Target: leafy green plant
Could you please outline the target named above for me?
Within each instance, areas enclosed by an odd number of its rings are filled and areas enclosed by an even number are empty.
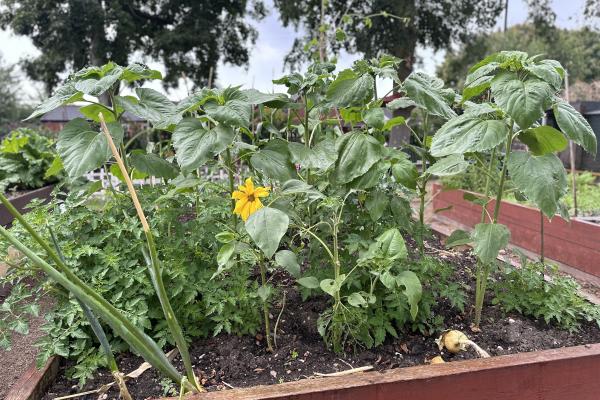
[[[487,176],[482,198],[475,196],[470,200],[482,205],[481,223],[476,226],[471,236],[456,243],[473,242],[478,260],[474,328],[479,326],[488,276],[500,250],[508,244],[510,233],[506,226],[497,223],[506,182],[509,177],[514,187],[527,199],[538,206],[545,215],[552,219],[559,209],[559,201],[567,190],[566,174],[562,163],[554,153],[565,148],[569,139],[583,146],[586,151],[596,154],[596,138],[590,126],[574,108],[557,96],[562,86],[564,70],[560,64],[553,60],[542,60],[539,56],[529,57],[525,52],[507,51],[490,55],[471,68],[466,80],[461,102],[464,109],[463,114],[448,121],[433,137],[430,153],[437,157],[452,157],[468,155],[474,162],[474,166]],[[540,126],[537,121],[552,106],[561,132],[549,126]],[[528,145],[528,151],[513,151],[512,142],[518,140]],[[491,200],[490,192],[493,182],[495,202],[492,212],[487,207]],[[489,153],[489,162],[482,157],[482,153]],[[482,99],[480,103],[471,102],[475,98]]]
[[[30,129],[21,128],[12,132],[0,142],[0,191],[3,192],[9,189],[36,189],[57,181],[57,177],[52,174],[52,171],[48,172],[56,156],[56,152],[54,149],[54,141],[50,138]]]
[[[600,307],[591,303],[580,295],[580,285],[572,278],[559,274],[557,266],[546,266],[542,263],[526,262],[519,268],[506,266],[499,280],[495,282],[493,287],[494,295],[493,303],[500,305],[505,312],[510,312],[514,311],[537,318],[541,318],[548,324],[552,323],[570,331],[577,331],[582,321],[595,322],[600,326]]]

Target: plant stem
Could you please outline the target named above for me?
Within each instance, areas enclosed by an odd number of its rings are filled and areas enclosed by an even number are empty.
[[[265,333],[267,344],[267,352],[274,352],[271,340],[270,328],[269,311],[268,299],[263,301],[263,312],[265,328]],[[264,264],[264,260],[261,258],[259,261],[259,266],[261,277],[261,284],[263,287],[267,284],[266,275],[266,269]]]
[[[162,307],[165,318],[171,334],[178,348],[185,367],[188,381],[199,391],[205,391],[195,377],[188,348],[181,327],[178,322],[171,306],[167,292],[165,288],[162,276],[162,271],[153,235],[138,198],[132,182],[127,173],[125,165],[112,139],[104,120],[102,113],[99,114],[101,126],[106,137],[110,148],[124,177],[135,208],[143,228],[145,234],[150,255],[149,271],[156,291]]]
[[[485,265],[478,261],[478,266],[476,282],[476,295],[475,306],[474,327],[479,328],[480,324],[487,282],[490,270],[490,265]],[[511,119],[506,142],[505,154],[498,187],[496,195],[496,202],[492,219],[492,224],[496,224],[498,220],[507,172],[508,159],[512,148],[513,129],[513,123]],[[486,181],[486,187],[489,183],[489,177]],[[482,211],[482,219],[485,217]],[[493,162],[493,158],[490,163],[490,166]]]
[[[231,152],[228,147],[226,150],[226,160],[225,160],[227,167],[230,196],[232,195],[235,189],[235,180]],[[237,229],[237,219],[236,215],[232,212],[232,225],[235,232]],[[231,198],[231,202],[232,210],[235,209],[235,199]]]

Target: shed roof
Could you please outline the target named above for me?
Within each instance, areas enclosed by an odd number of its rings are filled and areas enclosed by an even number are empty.
[[[41,122],[67,122],[72,120],[76,118],[86,118],[79,111],[80,106],[71,104],[61,106],[45,114],[41,118]],[[126,111],[123,115],[123,120],[130,122],[146,122],[145,120],[132,114]]]

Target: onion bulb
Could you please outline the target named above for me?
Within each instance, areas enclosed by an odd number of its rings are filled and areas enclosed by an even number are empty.
[[[476,351],[480,357],[485,358],[490,357],[488,353],[468,338],[463,332],[456,330],[449,330],[442,333],[442,334],[436,341],[440,350],[446,349],[451,353],[456,354],[462,351],[466,351],[468,347],[472,347]]]

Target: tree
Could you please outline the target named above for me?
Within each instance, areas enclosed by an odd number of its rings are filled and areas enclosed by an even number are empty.
[[[383,52],[391,54],[404,60],[398,71],[400,79],[406,78],[414,68],[416,44],[431,46],[436,50],[446,48],[454,41],[463,39],[466,35],[467,30],[472,31],[474,27],[485,29],[493,26],[504,7],[504,0],[432,0],[424,1],[402,0],[274,0],[275,6],[279,9],[282,22],[286,26],[303,27],[307,33],[303,39],[297,39],[285,62],[292,67],[297,67],[299,63],[306,60],[306,52],[303,43],[314,43],[321,39],[319,33],[325,31],[329,32],[329,37],[337,36],[338,41],[331,39],[327,40],[329,54],[335,54],[342,48],[352,52],[361,52],[367,57],[373,57]]]
[[[10,130],[15,127],[15,123],[26,117],[31,111],[30,108],[22,105],[18,94],[18,80],[15,73],[14,65],[6,65],[0,56],[0,138]]]
[[[541,34],[534,24],[525,24],[511,27],[505,32],[496,32],[489,34],[476,35],[468,39],[466,43],[457,50],[448,53],[443,63],[438,69],[438,75],[451,86],[461,87],[469,67],[488,54],[507,49],[524,51],[530,54],[542,54],[546,57],[558,60],[568,70],[571,82],[582,81],[587,83],[600,79],[600,32],[585,28],[578,30],[568,30],[552,28],[553,41],[548,41],[546,34]]]
[[[49,94],[61,79],[61,74],[78,70],[88,65],[101,65],[111,60],[119,64],[128,64],[135,51],[141,51],[163,62],[166,68],[165,84],[169,86],[176,86],[179,78],[184,74],[199,85],[205,84],[220,60],[237,65],[243,65],[249,61],[248,45],[254,43],[257,33],[245,18],[246,14],[259,20],[267,14],[262,0],[232,0],[226,1],[192,0],[62,0],[49,2],[44,0],[5,0],[0,15],[0,26],[5,29],[10,28],[17,34],[29,36],[42,55],[24,62],[24,69],[32,79],[43,81]]]

